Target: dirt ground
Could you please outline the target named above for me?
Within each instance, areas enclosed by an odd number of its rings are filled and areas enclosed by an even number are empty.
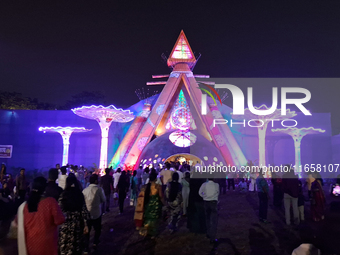
[[[261,255],[268,254],[273,255],[277,254],[280,255],[291,254],[292,250],[301,244],[297,227],[285,225],[283,208],[279,209],[275,208],[270,201],[268,213],[268,219],[272,224],[264,224],[259,222],[258,217],[258,198],[256,193],[250,193],[242,194],[236,191],[227,191],[226,195],[220,195],[218,227],[217,236],[219,243],[214,246],[210,244],[208,239],[203,235],[190,233],[186,227],[186,218],[182,217],[179,224],[179,231],[171,234],[166,229],[166,223],[162,223],[160,227],[160,235],[154,240],[143,238],[135,229],[133,218],[134,208],[127,205],[127,200],[125,212],[119,215],[117,206],[112,207],[110,212],[103,216],[103,223],[101,241],[98,249],[90,254],[103,255],[119,254],[130,255],[167,255],[216,254]],[[2,251],[0,249],[0,254],[9,255],[17,254],[16,249],[16,240],[6,240],[1,243]],[[306,224],[313,224],[308,217],[310,204],[306,202]],[[329,202],[330,198],[326,200]]]

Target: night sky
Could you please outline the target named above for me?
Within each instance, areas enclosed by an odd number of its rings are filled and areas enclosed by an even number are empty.
[[[151,74],[168,74],[171,70],[162,62],[161,53],[169,55],[180,32],[183,29],[195,54],[203,54],[193,72],[197,74],[208,74],[213,77],[340,77],[340,1],[294,1],[220,1],[221,5],[211,1],[198,4],[199,1],[104,1],[33,1],[0,1],[0,90],[13,91],[47,102],[62,104],[74,94],[84,91],[101,91],[106,95],[109,102],[120,107],[127,107],[139,101],[134,91],[139,88],[146,87],[146,82],[151,81]],[[318,94],[318,102],[328,102],[328,106],[319,109],[314,105],[315,111],[329,112],[340,108],[340,103],[337,99],[340,87],[334,86]],[[340,122],[333,121],[333,129],[340,129]],[[161,85],[154,89],[162,90]]]

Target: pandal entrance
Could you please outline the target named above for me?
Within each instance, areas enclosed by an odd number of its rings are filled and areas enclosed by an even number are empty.
[[[175,154],[169,157],[164,161],[167,162],[179,162],[181,165],[185,160],[189,165],[194,166],[199,162],[200,165],[204,165],[203,161],[199,158],[197,156],[190,154],[180,153],[182,154]]]

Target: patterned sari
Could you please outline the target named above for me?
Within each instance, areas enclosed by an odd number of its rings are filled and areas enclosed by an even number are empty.
[[[166,195],[168,202],[168,211],[170,215],[169,219],[169,223],[168,226],[170,231],[176,231],[178,226],[178,222],[180,218],[182,209],[182,204],[183,200],[182,195],[182,187],[179,183],[179,187],[176,198],[172,201],[169,201],[170,195],[170,190],[171,182],[169,182],[167,187],[166,190]]]
[[[65,222],[61,226],[59,230],[59,249],[60,255],[82,255],[84,248],[84,232],[85,222],[90,219],[90,215],[87,209],[82,192],[80,190],[76,190],[76,188],[72,188],[64,191],[59,199],[59,204],[61,209],[65,216]],[[71,203],[75,206],[70,206]]]
[[[146,185],[142,187],[141,191],[137,199],[137,203],[134,218],[137,228],[144,226],[144,227],[140,232],[141,235],[147,235],[154,236],[157,234],[158,226],[158,222],[161,215],[162,206],[161,197],[162,197],[161,190],[161,185],[156,184],[150,187],[150,194],[148,203],[144,205]]]

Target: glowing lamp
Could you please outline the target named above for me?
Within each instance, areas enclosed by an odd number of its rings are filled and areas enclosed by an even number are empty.
[[[295,152],[295,172],[299,172],[299,177],[301,177],[301,172],[302,171],[297,171],[302,169],[300,169],[301,163],[301,149],[300,147],[302,138],[306,135],[311,134],[316,134],[323,133],[326,131],[321,129],[316,129],[313,127],[304,128],[288,127],[290,128],[280,129],[273,129],[270,131],[275,132],[280,132],[285,133],[289,135],[293,138],[294,142]]]
[[[172,133],[169,135],[169,139],[175,146],[180,147],[188,147],[192,145],[196,142],[197,138],[196,135],[195,135],[188,131],[183,131],[179,130],[181,131],[176,131]]]
[[[337,184],[336,184],[333,189],[332,192],[333,195],[335,196],[339,196],[340,194],[340,186]]]
[[[85,106],[78,108],[71,109],[77,115],[84,118],[93,119],[97,121],[101,129],[101,144],[100,159],[99,168],[103,171],[107,166],[108,137],[108,133],[110,126],[112,122],[119,122],[124,123],[133,120],[135,116],[133,114],[130,110],[124,110],[120,108],[119,109],[112,105],[105,107],[101,105],[98,106],[93,105],[89,106]]]
[[[55,127],[39,127],[39,131],[41,131],[45,133],[48,132],[55,132],[59,133],[62,137],[63,141],[63,153],[62,166],[64,166],[68,164],[68,160],[69,148],[70,143],[69,140],[72,133],[74,132],[78,133],[83,132],[87,132],[93,130],[91,129],[87,129],[83,127],[64,127],[59,126]]]

